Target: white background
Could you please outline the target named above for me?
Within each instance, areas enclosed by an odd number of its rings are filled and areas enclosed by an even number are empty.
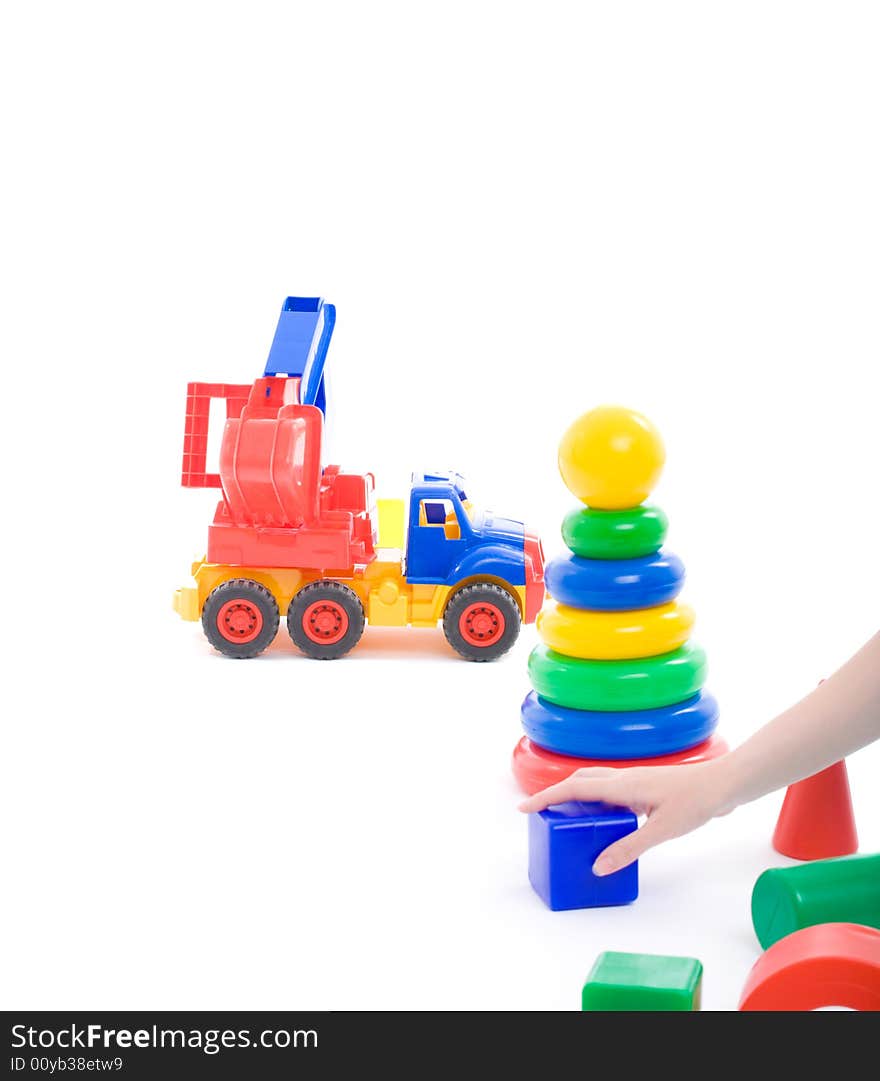
[[[550,914],[527,884],[525,830],[509,768],[533,627],[504,661],[483,667],[456,660],[438,632],[370,630],[352,657],[332,665],[303,660],[282,637],[262,659],[240,664],[213,655],[197,625],[179,622],[169,601],[204,542],[215,495],[177,487],[187,380],[248,381],[261,373],[284,296],[320,293],[339,307],[332,353],[332,460],[377,473],[383,495],[403,495],[411,469],[453,466],[468,475],[474,500],[537,525],[552,555],[570,498],[555,472],[556,442],[574,415],[609,399],[643,409],[665,433],[669,462],[656,496],[672,518],[669,546],[684,558],[726,736],[735,744],[836,667],[877,629],[880,168],[877,134],[880,16],[872,3],[320,3],[37,3],[6,8],[0,28],[2,274],[4,619],[3,1006],[57,1008],[577,1008],[581,981],[601,948],[693,954],[705,962],[705,1007],[730,1010],[758,950],[749,922],[750,886],[763,867],[784,862],[768,846],[780,798],[773,796],[645,857],[640,900],[630,908]],[[864,851],[880,849],[879,746],[849,763]]]

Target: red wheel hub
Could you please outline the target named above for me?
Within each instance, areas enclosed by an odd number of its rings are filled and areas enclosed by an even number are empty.
[[[226,602],[219,610],[216,620],[217,628],[224,639],[234,644],[246,644],[257,638],[263,627],[263,616],[259,608],[248,599],[238,598]]]
[[[500,608],[493,604],[484,602],[479,602],[470,605],[462,611],[459,621],[459,630],[463,638],[468,644],[479,647],[485,647],[497,642],[504,632],[505,628],[505,620],[504,615]]]
[[[303,614],[302,625],[306,636],[313,642],[323,645],[332,645],[338,643],[345,635],[349,628],[349,618],[344,606],[329,600],[320,600],[309,605]]]

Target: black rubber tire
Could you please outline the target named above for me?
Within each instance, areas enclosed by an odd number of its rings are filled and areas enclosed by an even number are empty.
[[[299,650],[310,658],[322,660],[338,659],[352,650],[362,636],[365,623],[365,613],[360,599],[350,588],[341,583],[332,581],[319,581],[307,585],[296,594],[290,603],[287,614],[287,626],[290,637]],[[342,638],[335,642],[325,645],[311,639],[305,632],[303,625],[304,615],[310,606],[325,599],[343,608],[348,618],[348,628]]]
[[[280,620],[278,605],[272,593],[262,585],[250,579],[232,579],[215,588],[205,602],[202,614],[202,624],[204,632],[212,646],[225,656],[237,659],[250,659],[262,653],[276,636]],[[256,637],[246,642],[233,642],[219,631],[218,618],[225,604],[239,599],[258,610],[262,618],[262,627]]]
[[[520,608],[515,598],[505,589],[493,583],[479,582],[464,587],[453,594],[448,601],[443,615],[443,630],[449,644],[465,659],[479,662],[494,660],[508,651],[517,639],[521,624]],[[504,617],[504,630],[497,639],[485,645],[476,645],[466,640],[460,629],[460,620],[464,611],[472,605],[484,602],[500,609]]]

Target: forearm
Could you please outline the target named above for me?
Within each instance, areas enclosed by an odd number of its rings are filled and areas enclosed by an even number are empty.
[[[772,720],[738,748],[718,761],[719,794],[725,811],[814,774],[880,737],[880,637],[878,633],[841,668],[804,699]]]

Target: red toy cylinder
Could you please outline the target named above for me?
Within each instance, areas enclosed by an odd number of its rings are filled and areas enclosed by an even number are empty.
[[[880,1011],[880,930],[850,923],[826,923],[801,929],[779,940],[761,956],[750,971],[739,1002],[739,1011],[809,1011],[828,1006],[839,1006],[861,1011]]]

